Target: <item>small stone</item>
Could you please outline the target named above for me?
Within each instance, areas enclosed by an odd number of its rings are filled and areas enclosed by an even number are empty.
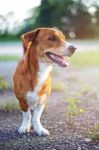
[[[85,138],[84,141],[87,142],[91,142],[93,140],[90,138]]]

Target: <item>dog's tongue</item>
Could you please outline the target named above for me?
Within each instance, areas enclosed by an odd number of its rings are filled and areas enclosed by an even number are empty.
[[[67,67],[69,64],[68,63],[64,58],[64,57],[58,55],[50,52],[47,52],[46,54],[49,59],[55,63],[62,67]]]

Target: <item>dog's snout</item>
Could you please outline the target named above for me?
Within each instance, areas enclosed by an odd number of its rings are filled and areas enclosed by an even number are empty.
[[[71,44],[68,48],[71,53],[74,53],[76,49],[76,47],[72,45]]]

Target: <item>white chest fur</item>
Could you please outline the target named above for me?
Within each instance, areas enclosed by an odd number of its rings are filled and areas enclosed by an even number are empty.
[[[36,105],[34,104],[38,103],[39,98],[37,94],[39,90],[42,86],[42,85],[44,82],[45,81],[46,81],[49,75],[49,74],[52,70],[52,66],[47,64],[48,63],[44,63],[40,62],[39,64],[39,68],[38,77],[37,76],[38,83],[36,87],[35,87],[33,91],[28,91],[27,95],[26,93],[26,98],[29,105]],[[45,99],[46,95],[42,95],[41,99],[42,97],[42,101],[44,97]]]

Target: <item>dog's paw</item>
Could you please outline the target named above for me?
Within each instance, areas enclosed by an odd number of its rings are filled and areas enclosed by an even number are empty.
[[[25,133],[30,131],[31,125],[27,126],[28,127],[24,126],[21,126],[18,130],[19,133],[22,134],[20,133]]]
[[[50,135],[50,133],[47,129],[43,128],[39,130],[34,131],[40,136],[45,136]]]

